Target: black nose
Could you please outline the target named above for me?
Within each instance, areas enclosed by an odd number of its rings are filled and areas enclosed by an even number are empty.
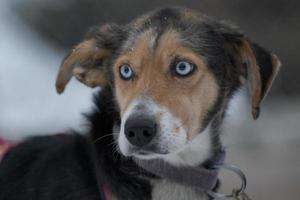
[[[156,134],[156,124],[154,120],[149,117],[145,116],[135,116],[128,118],[125,124],[125,133],[126,137],[131,144],[140,147],[144,146],[150,143]]]

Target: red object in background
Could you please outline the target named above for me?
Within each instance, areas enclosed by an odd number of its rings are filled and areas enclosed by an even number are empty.
[[[9,149],[13,147],[13,145],[7,141],[2,138],[0,138],[0,161],[1,161],[5,154]]]

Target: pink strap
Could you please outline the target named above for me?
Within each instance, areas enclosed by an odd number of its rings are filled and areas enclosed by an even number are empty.
[[[105,200],[112,200],[110,193],[107,188],[108,187],[103,186],[102,191],[103,189],[104,199]]]
[[[0,161],[2,160],[5,154],[6,152],[7,154],[7,151],[13,147],[13,144],[12,144],[8,142],[2,138],[0,138]]]

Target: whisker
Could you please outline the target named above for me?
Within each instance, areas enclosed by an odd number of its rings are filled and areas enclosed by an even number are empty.
[[[114,135],[113,134],[112,132],[111,134],[107,134],[96,139],[94,142],[95,143],[106,137]]]

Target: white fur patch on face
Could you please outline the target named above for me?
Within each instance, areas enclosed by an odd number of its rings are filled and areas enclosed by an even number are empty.
[[[192,140],[188,142],[187,136],[187,132],[183,126],[181,121],[177,118],[166,108],[159,105],[150,99],[142,98],[137,98],[129,105],[127,109],[121,117],[121,125],[118,142],[121,153],[126,156],[133,156],[142,159],[152,159],[159,158],[175,165],[189,165],[191,166],[199,164],[204,161],[210,156],[211,148],[210,130],[209,125],[207,129],[198,135]],[[137,115],[135,114],[142,115],[155,116],[157,125],[157,135],[153,141],[156,151],[146,155],[142,155],[137,151],[135,150],[134,146],[130,144],[125,135],[124,127],[127,120],[130,116]]]
[[[164,159],[168,162],[177,166],[187,166],[185,165],[194,166],[199,165],[211,156],[211,151],[212,147],[211,140],[211,136],[210,124],[204,131],[200,133],[192,140],[187,143],[184,148],[180,150],[177,152],[166,155]]]

